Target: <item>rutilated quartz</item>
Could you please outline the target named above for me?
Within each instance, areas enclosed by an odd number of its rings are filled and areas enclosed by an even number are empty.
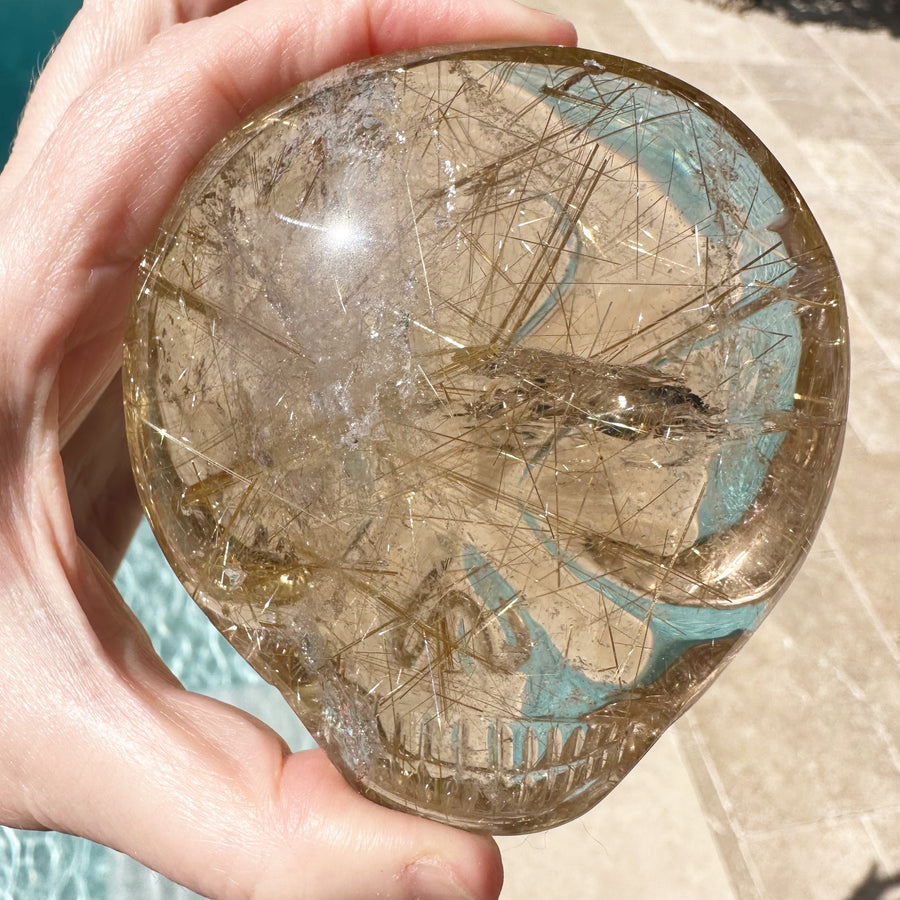
[[[214,624],[266,679],[278,687],[351,783],[375,800],[471,829],[511,833],[547,828],[581,814],[607,793],[721,669],[761,621],[801,561],[822,515],[838,460],[847,403],[846,316],[837,272],[820,230],[780,165],[736,117],[698,91],[649,67],[584,50],[530,48],[408,54],[365,61],[301,87],[257,114],[216,147],[190,178],[145,257],[125,346],[126,411],[135,469],[147,514],[172,565]]]

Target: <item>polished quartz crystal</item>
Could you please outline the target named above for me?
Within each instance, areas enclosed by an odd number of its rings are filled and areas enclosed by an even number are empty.
[[[173,567],[211,620],[262,675],[280,690],[350,782],[372,799],[470,829],[510,834],[545,828],[579,815],[605,795],[717,674],[765,616],[808,550],[830,492],[844,431],[848,377],[846,314],[836,268],[819,228],[780,165],[736,117],[701,92],[646,66],[584,50],[531,48],[408,53],[354,65],[302,86],[258,113],[214,148],[184,186],[144,261],[125,346],[126,410],[135,471],[149,520]]]

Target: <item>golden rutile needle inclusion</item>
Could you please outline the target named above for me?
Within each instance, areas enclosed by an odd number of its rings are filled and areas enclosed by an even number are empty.
[[[530,48],[397,56],[360,63],[306,85],[259,113],[216,147],[188,181],[146,256],[126,344],[126,408],[135,469],[149,519],[173,566],[212,621],[263,676],[278,687],[350,781],[373,799],[472,829],[510,833],[546,828],[580,814],[604,796],[720,670],[764,616],[802,559],[820,520],[838,460],[847,400],[848,360],[845,313],[837,271],[819,229],[782,169],[744,126],[709,97],[653,69],[585,50]]]

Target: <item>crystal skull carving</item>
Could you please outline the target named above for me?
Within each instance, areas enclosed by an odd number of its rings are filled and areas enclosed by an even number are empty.
[[[845,311],[837,272],[821,232],[783,170],[743,124],[707,96],[651,68],[589,51],[554,48],[471,49],[368,60],[304,85],[256,115],[213,149],[187,182],[144,259],[125,346],[126,414],[136,476],[149,519],[173,567],[211,620],[264,678],[278,687],[347,778],[372,799],[467,828],[508,834],[549,827],[581,814],[606,794],[712,679],[758,625],[804,557],[822,515],[839,457],[847,403],[848,358]]]

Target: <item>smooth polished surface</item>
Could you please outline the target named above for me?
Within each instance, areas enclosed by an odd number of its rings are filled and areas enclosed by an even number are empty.
[[[136,476],[151,524],[175,570],[222,633],[284,695],[351,782],[373,799],[469,828],[504,833],[536,831],[580,815],[612,789],[754,631],[806,554],[830,491],[842,443],[848,384],[847,330],[841,285],[824,237],[777,161],[735,117],[704,94],[652,68],[585,50],[529,48],[390,57],[332,73],[258,113],[211,152],[186,185],[146,256],[125,345],[126,412]]]

